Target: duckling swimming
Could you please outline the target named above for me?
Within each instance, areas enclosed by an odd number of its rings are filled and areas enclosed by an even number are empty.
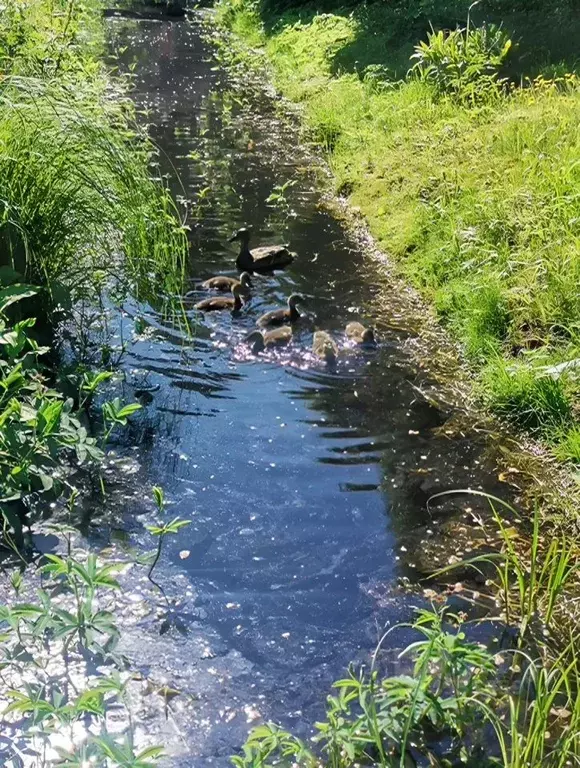
[[[250,333],[246,338],[246,342],[253,342],[252,350],[255,355],[265,350],[263,349],[287,345],[292,339],[292,328],[289,326],[282,326],[269,331],[262,331],[256,330]]]
[[[298,294],[292,294],[287,301],[288,307],[267,312],[257,319],[257,325],[261,327],[278,326],[297,322],[302,316],[297,308],[297,304],[304,301],[303,297]]]
[[[201,284],[201,288],[205,290],[216,290],[230,293],[235,285],[239,285],[248,290],[253,287],[250,275],[248,272],[244,272],[238,277],[240,278],[222,275],[218,275],[208,279]]]
[[[375,345],[376,341],[373,329],[365,327],[364,325],[359,322],[349,322],[346,326],[346,336],[357,344],[364,345]]]
[[[194,309],[205,312],[222,310],[239,311],[249,297],[249,295],[241,285],[234,285],[232,291],[233,297],[225,297],[223,296],[207,298],[195,304]]]
[[[236,262],[237,268],[250,272],[263,271],[270,272],[275,269],[282,269],[289,265],[294,259],[294,255],[290,253],[287,247],[283,245],[266,246],[255,248],[250,250],[249,245],[251,234],[251,230],[247,228],[240,228],[229,240],[229,242],[240,241],[240,250]]]
[[[334,364],[336,361],[338,356],[339,350],[337,345],[333,338],[326,331],[316,331],[313,336],[312,350],[315,355],[326,362],[328,364]]]

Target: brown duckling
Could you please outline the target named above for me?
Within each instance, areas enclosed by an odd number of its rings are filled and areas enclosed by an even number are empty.
[[[303,297],[298,294],[291,294],[287,301],[288,307],[279,309],[268,312],[259,317],[256,324],[261,327],[278,326],[296,322],[302,317],[297,308],[297,304],[304,301]]]
[[[373,329],[365,327],[362,323],[354,321],[356,322],[349,322],[346,326],[346,336],[357,344],[364,345],[375,345],[376,341]]]
[[[240,285],[249,291],[249,289],[253,287],[250,275],[248,272],[244,272],[238,277],[240,278],[222,275],[218,275],[208,279],[201,284],[201,288],[205,290],[215,290],[225,292],[231,292],[235,285]]]
[[[292,328],[289,326],[282,326],[269,331],[262,331],[256,330],[252,332],[246,337],[246,341],[252,343],[253,341],[252,351],[257,354],[265,349],[274,347],[283,346],[289,343],[292,339]]]
[[[270,272],[275,269],[282,269],[289,265],[294,259],[294,255],[290,253],[287,247],[283,245],[267,246],[260,247],[250,250],[249,245],[251,234],[251,230],[247,228],[240,228],[229,240],[229,242],[239,241],[240,245],[240,250],[236,262],[237,267],[242,270],[252,273],[257,271]]]
[[[205,312],[212,311],[218,311],[222,310],[239,311],[249,296],[245,289],[240,285],[234,285],[232,292],[233,296],[229,297],[221,296],[208,298],[196,303],[194,309]]]
[[[328,363],[335,363],[337,359],[339,351],[337,344],[331,336],[325,331],[315,331],[313,337],[312,350],[315,355]]]

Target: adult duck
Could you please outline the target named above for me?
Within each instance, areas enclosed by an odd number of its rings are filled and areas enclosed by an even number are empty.
[[[287,308],[282,308],[270,311],[264,314],[258,318],[257,323],[258,327],[268,327],[285,325],[297,322],[302,316],[297,308],[297,304],[304,301],[303,297],[298,294],[292,294],[287,301]]]
[[[339,352],[338,346],[332,337],[325,331],[315,331],[313,337],[312,350],[315,355],[327,363],[331,364],[336,362]]]
[[[208,298],[201,301],[195,304],[194,308],[199,311],[207,312],[212,311],[224,311],[222,310],[238,311],[242,308],[243,304],[249,297],[245,289],[240,285],[234,285],[232,291],[233,297],[220,296]]]
[[[248,272],[244,272],[238,277],[240,278],[222,275],[218,275],[208,279],[201,284],[201,288],[205,290],[216,290],[222,292],[231,292],[235,285],[241,285],[249,294],[249,289],[253,287],[250,274]]]
[[[249,245],[251,237],[251,231],[247,228],[241,228],[229,238],[229,242],[234,242],[238,241],[240,244],[240,250],[236,262],[237,268],[251,273],[256,272],[270,272],[276,269],[283,269],[293,261],[294,257],[284,245],[265,246],[256,248],[250,250]]]
[[[289,343],[292,339],[292,328],[289,326],[282,326],[269,331],[254,330],[246,337],[246,341],[252,344],[252,350],[255,355],[269,348],[283,346]]]
[[[365,326],[359,322],[349,322],[346,326],[345,332],[347,337],[352,341],[360,345],[375,345],[376,341],[373,329]]]

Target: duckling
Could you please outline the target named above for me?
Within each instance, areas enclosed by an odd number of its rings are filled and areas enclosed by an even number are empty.
[[[376,341],[373,329],[365,327],[364,325],[359,322],[349,322],[346,326],[346,336],[357,344],[364,345],[375,345]]]
[[[335,363],[338,356],[339,350],[337,345],[333,338],[326,331],[316,331],[313,336],[312,350],[315,355],[329,364]]]
[[[296,306],[300,302],[304,301],[303,297],[298,294],[291,294],[287,301],[288,307],[283,309],[279,309],[268,312],[259,317],[256,324],[261,327],[286,325],[288,322],[293,323],[299,320],[301,316]]]
[[[232,289],[233,297],[225,297],[223,296],[207,298],[195,304],[195,309],[201,311],[215,311],[224,310],[239,311],[249,296],[245,289],[240,285],[235,285]]]
[[[208,279],[201,284],[201,288],[205,290],[216,290],[226,292],[230,292],[235,285],[240,285],[248,290],[253,287],[250,275],[248,272],[244,272],[238,277],[240,278],[222,275],[218,275]]]
[[[250,228],[241,228],[229,238],[229,242],[240,241],[240,250],[236,262],[237,267],[242,270],[252,273],[258,271],[270,272],[275,269],[282,269],[289,265],[294,259],[294,255],[289,252],[286,246],[281,245],[260,247],[250,250],[249,245],[251,234]]]
[[[263,331],[255,330],[246,337],[246,342],[253,342],[252,351],[256,354],[268,348],[286,345],[292,340],[292,328],[289,326],[282,326],[269,331]]]

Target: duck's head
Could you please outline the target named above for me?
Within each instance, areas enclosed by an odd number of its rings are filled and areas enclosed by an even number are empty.
[[[289,296],[288,301],[288,305],[290,309],[295,309],[298,304],[304,303],[305,299],[302,295],[294,293]]]
[[[264,336],[262,332],[258,330],[253,330],[246,338],[246,342],[252,345],[252,350],[255,355],[265,349],[265,345]]]
[[[372,328],[365,328],[362,334],[361,339],[363,344],[375,344],[376,342],[374,331]]]
[[[229,238],[229,242],[234,242],[238,241],[245,245],[248,245],[251,235],[251,231],[248,227],[243,227],[238,230]]]
[[[253,285],[251,279],[250,273],[246,272],[243,272],[240,276],[240,283],[243,288],[248,289],[252,287]]]

